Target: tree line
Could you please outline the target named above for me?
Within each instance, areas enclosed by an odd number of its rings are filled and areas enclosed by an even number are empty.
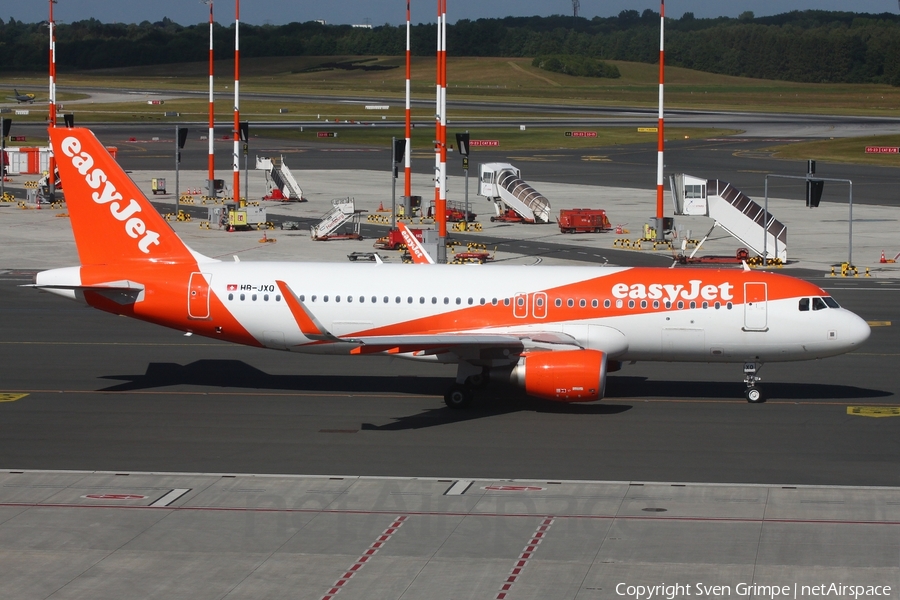
[[[769,17],[755,17],[750,11],[736,18],[699,19],[691,13],[666,20],[666,64],[729,75],[804,82],[900,84],[900,17],[887,13],[877,15],[829,11],[795,11]],[[642,12],[627,10],[614,17],[589,19],[564,16],[461,20],[448,27],[448,50],[451,55],[513,57],[579,56],[600,60],[618,60],[654,63],[658,61],[659,14],[649,9]],[[208,24],[182,26],[168,19],[137,24],[105,24],[95,19],[57,25],[57,68],[64,71],[205,61],[208,53]],[[279,26],[241,24],[241,55],[247,57],[318,56],[399,56],[405,53],[405,26],[388,25],[366,28],[310,22]],[[48,60],[47,25],[0,19],[0,71],[45,70]],[[419,24],[412,27],[412,52],[419,56],[432,56],[435,46],[435,25]],[[225,60],[233,55],[233,27],[214,26],[216,57]]]

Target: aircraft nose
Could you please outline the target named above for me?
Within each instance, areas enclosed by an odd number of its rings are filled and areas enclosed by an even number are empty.
[[[844,319],[844,325],[840,334],[845,344],[849,347],[857,347],[863,344],[871,335],[871,329],[867,322],[853,312],[847,311],[847,313]]]

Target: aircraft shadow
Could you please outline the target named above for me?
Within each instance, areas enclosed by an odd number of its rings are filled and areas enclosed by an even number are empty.
[[[386,376],[275,375],[269,374],[240,360],[219,360],[205,359],[183,365],[172,363],[150,363],[144,375],[109,375],[102,378],[127,382],[99,390],[106,392],[139,390],[181,385],[250,389],[337,392],[385,392],[433,395],[442,395],[447,386],[447,379],[438,377]]]
[[[646,397],[684,399],[742,399],[745,387],[744,382],[675,381],[651,380],[645,377],[633,376],[612,376],[607,379],[606,398],[642,398]],[[892,392],[845,385],[809,383],[771,382],[763,381],[760,385],[770,400],[830,400],[882,398],[892,396]]]

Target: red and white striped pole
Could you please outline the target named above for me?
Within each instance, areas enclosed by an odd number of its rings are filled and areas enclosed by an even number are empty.
[[[208,196],[215,196],[214,180],[215,176],[214,143],[214,126],[215,122],[214,103],[214,60],[213,37],[214,29],[213,6],[213,0],[204,0],[209,6],[209,97],[208,126]]]
[[[405,181],[404,194],[407,198],[411,196],[411,21],[410,0],[407,0],[407,5],[406,14],[407,18],[406,41],[406,80],[405,127],[405,133],[406,143],[404,160],[405,170]]]
[[[446,128],[447,124],[446,105],[446,87],[447,83],[446,68],[446,56],[447,46],[446,41],[447,29],[446,0],[438,0],[440,13],[439,22],[440,33],[439,38],[438,65],[438,74],[439,84],[438,88],[439,106],[438,141],[439,159],[438,178],[439,182],[438,197],[436,204],[435,217],[438,223],[439,246],[438,251],[443,263],[447,263],[446,249],[447,225],[446,221],[447,177],[447,145]]]
[[[658,119],[658,153],[657,178],[656,241],[663,241],[664,237],[663,225],[664,217],[663,184],[664,154],[664,21],[665,17],[664,10],[664,0],[661,0],[660,20],[660,44],[659,67],[659,96]]]
[[[57,125],[56,78],[56,56],[55,25],[53,13],[53,6],[57,0],[49,0],[49,99],[48,103],[49,119],[49,127],[53,130]],[[50,148],[48,159],[48,190],[51,203],[55,199],[55,170],[56,166],[51,144],[47,144]],[[40,201],[38,201],[37,208],[40,208]]]
[[[234,95],[234,127],[233,138],[234,142],[233,151],[233,193],[234,201],[240,201],[240,123],[239,96],[239,22],[240,0],[235,0],[235,53],[234,66],[235,72]]]

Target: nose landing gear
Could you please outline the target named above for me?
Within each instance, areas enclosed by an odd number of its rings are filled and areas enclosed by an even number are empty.
[[[753,403],[761,403],[765,402],[766,398],[762,390],[757,384],[762,380],[757,374],[762,367],[762,363],[746,362],[743,369],[745,374],[744,381],[747,387],[745,391],[745,397],[748,402]]]

